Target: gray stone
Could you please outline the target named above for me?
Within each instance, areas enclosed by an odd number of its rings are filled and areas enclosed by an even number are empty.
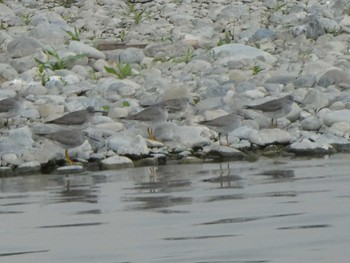
[[[12,58],[20,58],[25,56],[32,55],[38,50],[42,49],[42,45],[36,38],[30,37],[25,37],[21,38],[17,38],[8,43],[7,48],[7,50]]]
[[[17,71],[9,65],[8,64],[0,63],[0,80],[5,81],[11,80],[15,79],[18,75]]]
[[[2,3],[0,3],[0,16],[3,21],[9,20],[10,19],[16,17],[16,15],[14,11],[10,8],[4,4]]]
[[[90,58],[99,59],[106,59],[106,55],[102,52],[86,44],[82,43],[78,41],[70,41],[68,48],[71,51],[77,54],[83,54]]]
[[[31,162],[26,162],[19,165],[15,170],[16,174],[21,174],[19,175],[27,174],[40,173],[41,167],[40,163],[37,161],[29,161]]]
[[[212,50],[214,58],[219,64],[226,65],[233,61],[240,61],[248,59],[253,60],[260,58],[265,62],[269,64],[273,64],[277,59],[272,55],[268,53],[253,47],[241,44],[228,44],[213,48]]]
[[[240,160],[244,159],[245,154],[238,150],[234,148],[220,145],[216,144],[212,144],[209,146],[204,147],[203,151],[208,153],[210,156],[214,156],[225,159],[236,160]]]
[[[325,32],[324,28],[316,17],[317,16],[311,16],[307,18],[308,20],[306,23],[301,26],[298,26],[293,28],[293,32],[294,36],[298,36],[302,34],[304,34],[307,38],[311,38],[316,40],[318,37],[325,34]]]
[[[297,78],[293,83],[295,87],[300,88],[309,87],[313,87],[315,85],[316,81],[316,76],[311,74],[306,74],[308,75],[302,75]]]
[[[149,154],[149,151],[146,140],[140,135],[133,136],[128,134],[127,132],[123,132],[111,137],[108,140],[107,144],[108,148],[120,155],[136,156],[139,157],[144,156]]]
[[[317,131],[321,128],[322,124],[321,122],[317,117],[313,116],[309,116],[309,117],[304,119],[301,121],[301,125],[302,129],[309,131]]]
[[[135,63],[139,63],[143,60],[145,56],[142,51],[142,50],[135,48],[127,48],[127,49],[120,51],[119,54],[117,52],[117,56],[113,56],[113,54],[110,55],[109,60],[116,61],[122,63],[131,63],[129,64]]]
[[[109,157],[101,161],[101,168],[104,169],[118,169],[125,168],[134,167],[134,165],[131,159],[128,158],[123,156],[114,155],[114,156]]]
[[[252,133],[249,139],[250,142],[259,146],[264,146],[272,144],[285,144],[289,143],[292,138],[290,134],[286,131],[275,128],[273,129],[263,129]]]
[[[321,143],[313,142],[307,139],[305,139],[299,142],[295,142],[288,146],[289,151],[299,155],[320,155],[331,154],[336,152],[334,148],[334,147],[327,143]]]
[[[275,32],[272,30],[265,28],[260,28],[252,35],[251,40],[254,41],[258,41],[264,39],[274,40],[276,36]]]
[[[350,75],[345,72],[339,69],[333,69],[329,70],[322,75],[317,84],[320,86],[325,87],[327,87],[331,85],[337,85],[339,86],[343,84],[344,85],[345,84],[346,86],[350,85]]]
[[[338,122],[349,122],[350,124],[350,111],[349,109],[345,109],[343,110],[331,111],[323,116],[323,123],[328,126],[330,126],[335,123]]]
[[[59,45],[64,44],[66,40],[67,34],[61,26],[49,23],[41,22],[43,23],[40,23],[30,30],[29,35],[28,33],[29,36],[38,40],[43,44],[46,45],[51,45],[55,46]]]

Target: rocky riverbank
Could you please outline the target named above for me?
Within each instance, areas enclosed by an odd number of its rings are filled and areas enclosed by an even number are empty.
[[[17,93],[24,94],[18,116],[10,120],[7,126],[2,127],[0,141],[1,173],[5,175],[49,171],[61,165],[65,151],[50,140],[36,136],[36,131],[45,129],[52,133],[57,127],[48,126],[45,122],[63,114],[91,106],[96,109],[108,111],[107,115],[95,115],[86,130],[88,138],[81,146],[69,150],[69,155],[80,161],[82,165],[65,167],[60,169],[110,169],[140,165],[154,165],[172,162],[188,163],[227,159],[254,159],[261,155],[329,154],[349,150],[350,120],[350,4],[346,0],[326,1],[307,0],[303,1],[250,0],[240,1],[216,0],[212,1],[162,0],[127,1],[117,0],[44,0],[8,1],[0,2],[0,98],[14,97]],[[228,147],[213,139],[218,134],[197,122],[215,118],[241,109],[245,105],[257,104],[292,94],[301,104],[294,103],[292,110],[288,115],[277,120],[277,127],[271,127],[271,120],[254,111],[246,111],[241,126],[228,134]],[[159,124],[154,132],[158,141],[148,140],[146,123],[121,119],[141,110],[142,106],[186,95],[195,105],[180,118]]]

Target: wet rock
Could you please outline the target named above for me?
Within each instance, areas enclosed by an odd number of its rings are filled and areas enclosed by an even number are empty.
[[[114,156],[109,157],[101,161],[101,168],[104,169],[108,170],[111,169],[117,169],[134,167],[134,165],[131,159],[128,158],[123,156],[114,155]]]
[[[41,166],[39,162],[37,161],[29,161],[31,162],[26,162],[18,166],[15,171],[17,175],[18,174],[22,175],[25,174],[30,174],[39,173],[41,169]]]
[[[289,151],[290,151],[298,155],[319,155],[332,154],[336,152],[334,148],[334,147],[329,144],[325,143],[321,143],[313,142],[307,139],[301,140],[303,141],[292,143],[292,144],[288,146]]]
[[[211,156],[215,156],[219,158],[234,160],[240,160],[244,159],[244,153],[234,148],[220,145],[216,144],[212,144],[209,146],[205,146],[203,149],[203,151],[208,153],[210,157]]]

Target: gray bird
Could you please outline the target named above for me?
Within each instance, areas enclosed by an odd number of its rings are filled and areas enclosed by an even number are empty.
[[[269,118],[271,118],[271,120],[273,125],[273,120],[277,120],[279,118],[286,116],[292,109],[292,105],[295,101],[294,97],[291,95],[287,95],[287,96],[277,99],[271,100],[261,104],[257,105],[247,105],[243,108],[257,110],[261,112],[264,115]]]
[[[0,118],[2,119],[6,119],[5,124],[7,127],[8,119],[16,117],[19,113],[21,106],[21,100],[20,102],[21,96],[22,95],[18,94],[16,96],[4,99],[0,101]]]
[[[151,105],[144,105],[142,106],[153,107],[163,107],[167,109],[168,113],[168,119],[172,120],[182,118],[188,110],[190,105],[190,99],[187,97],[179,97],[181,98],[177,98],[165,100]]]
[[[168,112],[166,107],[159,105],[153,105],[149,106],[143,110],[135,114],[127,116],[123,119],[142,121],[140,122],[145,122],[149,123],[150,127],[151,128],[148,128],[149,139],[154,140],[155,140],[155,137],[153,132],[153,128],[160,123],[168,121],[167,120],[168,116]]]
[[[94,114],[100,112],[104,113],[104,111],[96,110],[92,107],[90,106],[86,108],[86,109],[74,111],[66,114],[61,117],[60,117],[53,120],[45,122],[51,124],[63,125],[71,127],[80,127],[82,128],[88,124]]]
[[[211,120],[203,121],[202,121],[198,123],[204,125],[217,132],[218,132],[219,138],[219,144],[221,135],[225,135],[226,139],[227,145],[229,145],[228,140],[228,133],[229,133],[239,127],[240,127],[242,119],[242,116],[237,113],[238,112],[233,112],[233,113],[215,118]]]
[[[65,151],[65,155],[66,161],[70,164],[74,164],[74,163],[70,158],[68,152],[69,149],[75,148],[83,144],[86,139],[86,135],[85,133],[78,130],[61,130],[48,134],[35,134],[44,137],[51,140],[56,144],[63,148]]]

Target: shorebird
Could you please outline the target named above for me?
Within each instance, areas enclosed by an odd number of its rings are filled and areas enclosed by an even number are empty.
[[[22,95],[18,94],[16,96],[4,99],[0,101],[0,118],[2,119],[6,119],[5,123],[4,123],[6,127],[8,124],[8,119],[16,117],[19,113],[21,106],[21,101],[20,103],[21,96]]]
[[[150,127],[147,130],[149,135],[149,139],[154,140],[156,140],[154,135],[153,128],[162,122],[166,122],[168,117],[168,113],[167,108],[161,105],[152,105],[147,107],[143,110],[135,114],[127,116],[123,119],[131,120],[135,120],[149,123]]]
[[[271,100],[261,104],[257,105],[247,105],[243,108],[257,110],[261,112],[265,117],[271,118],[272,126],[274,123],[272,121],[285,116],[292,110],[292,105],[295,101],[294,97],[291,95],[287,95],[287,96],[277,99]]]
[[[47,134],[39,133],[35,135],[38,135],[44,137],[51,140],[56,144],[63,148],[65,151],[65,157],[66,161],[70,164],[74,164],[74,161],[71,160],[69,156],[68,151],[70,149],[75,148],[83,144],[87,138],[86,137],[85,133],[78,130],[60,130],[55,132]]]
[[[237,113],[238,112],[234,112],[227,115],[221,116],[210,120],[204,121],[198,123],[204,125],[217,132],[218,132],[219,142],[220,144],[220,138],[223,133],[226,137],[227,146],[228,144],[229,146],[228,139],[228,133],[229,133],[239,127],[240,127],[242,119],[242,116]]]
[[[86,109],[74,111],[66,114],[61,117],[55,119],[50,121],[45,122],[45,123],[52,124],[62,125],[73,128],[84,128],[88,123],[91,119],[94,114],[95,113],[101,112],[103,113],[105,111],[97,110],[90,106],[86,108]]]
[[[163,107],[167,109],[168,111],[168,118],[169,120],[180,119],[188,110],[191,103],[190,104],[190,99],[187,97],[182,97],[178,98],[168,99],[157,103],[149,105],[144,105],[142,106],[153,107]]]

